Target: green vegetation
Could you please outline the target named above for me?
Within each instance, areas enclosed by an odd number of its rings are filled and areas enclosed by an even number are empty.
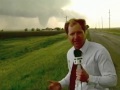
[[[104,30],[101,29],[100,31],[108,33],[113,34],[120,36],[120,29],[109,29],[111,30],[107,29],[102,29]]]
[[[66,38],[65,34],[60,34],[62,35],[58,35],[46,37],[37,37],[25,38],[11,39],[1,40],[0,45],[1,45],[0,50],[0,56],[2,56],[1,60],[0,61],[0,90],[46,90],[46,89],[48,85],[48,80],[60,80],[67,72],[67,68],[66,57],[66,53],[68,49],[70,46],[67,41]],[[64,69],[64,70],[62,69],[63,67]]]
[[[18,57],[25,54],[33,51],[36,50],[47,47],[48,46],[54,43],[58,42],[63,39],[64,39],[64,37],[58,36],[54,36],[54,39],[52,35],[50,38],[50,35],[48,39],[48,37],[43,37],[29,38],[31,37],[27,38],[25,38],[19,39],[21,38],[15,39],[9,39],[1,40],[0,45],[0,60],[6,60],[6,59]]]
[[[28,29],[25,29],[25,31],[3,31],[5,32],[1,31],[0,34],[0,39],[14,38],[19,38],[17,37],[22,38],[26,37],[39,36],[49,36],[58,34],[63,33],[65,32],[63,30],[59,31],[61,30],[57,31],[49,31],[43,30],[45,31],[40,31],[38,28],[37,31],[34,31],[34,28],[32,28],[31,31],[28,31]]]
[[[86,36],[89,41],[91,41],[90,33],[88,29],[86,32]]]

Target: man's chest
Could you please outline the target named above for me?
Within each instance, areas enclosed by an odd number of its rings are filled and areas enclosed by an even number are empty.
[[[98,62],[97,61],[94,56],[95,55],[89,55],[91,54],[87,55],[88,54],[84,55],[80,58],[82,58],[80,62],[81,62],[82,67],[90,74],[93,75],[100,75]],[[74,62],[74,59],[75,57],[71,55],[68,61],[70,69],[71,69]]]

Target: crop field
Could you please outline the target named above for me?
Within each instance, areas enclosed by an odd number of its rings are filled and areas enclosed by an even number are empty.
[[[62,30],[60,31],[1,31],[0,34],[0,39],[14,38],[16,38],[21,37],[21,38],[35,36],[49,36],[59,34],[65,32]]]
[[[67,68],[66,54],[71,45],[67,39],[67,37],[65,33],[60,33],[62,34],[57,34],[53,36],[49,35],[46,36],[46,35],[34,37],[33,35],[32,37],[16,38],[17,37],[12,38],[0,39],[0,90],[47,90],[47,88],[49,84],[48,80],[53,80],[57,81],[62,79],[67,73],[68,69]],[[117,69],[118,70],[120,69],[119,64],[119,63],[115,62],[116,66],[118,66]],[[87,36],[89,40],[91,40],[90,35],[91,34],[87,33]],[[114,89],[112,90],[119,90],[118,87],[120,87],[118,84],[117,87]],[[67,90],[67,87],[66,89],[63,90]]]

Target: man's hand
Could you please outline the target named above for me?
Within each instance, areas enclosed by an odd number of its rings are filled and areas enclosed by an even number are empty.
[[[82,82],[88,82],[89,75],[88,74],[84,69],[84,68],[80,69],[77,69],[76,72],[76,79],[81,81]]]
[[[50,84],[48,87],[49,90],[61,90],[61,86],[59,82],[54,81],[50,81],[49,80]]]

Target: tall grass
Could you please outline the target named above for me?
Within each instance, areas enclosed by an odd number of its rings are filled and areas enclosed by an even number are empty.
[[[18,39],[20,38],[15,39],[11,39],[1,40],[0,45],[0,60],[6,60],[6,59],[18,57],[23,55],[29,52],[31,52],[38,49],[47,47],[48,46],[52,44],[60,41],[64,39],[65,39],[65,38],[58,35],[59,36],[49,36],[49,40],[48,37],[42,37],[30,38],[26,38]]]
[[[27,32],[23,31],[6,31],[2,32],[4,31],[0,32],[0,39],[13,38],[19,38],[17,37],[21,38],[25,37],[24,38],[26,37],[39,36],[49,36],[58,34],[63,33],[65,32],[61,30],[62,31],[25,31]]]
[[[112,27],[109,31],[109,29],[105,29],[101,30],[103,29],[99,30],[100,31],[108,33],[120,36],[120,29],[118,28],[119,29],[115,29],[113,28],[112,30]]]
[[[53,36],[47,37],[36,37],[24,39],[12,39],[4,41],[1,41],[1,48],[2,50],[0,51],[1,55],[5,54],[4,58],[6,59],[1,59],[0,62],[0,90],[46,90],[48,85],[48,80],[59,80],[66,75],[67,71],[66,53],[68,49],[70,46],[68,43],[64,34],[62,34],[60,35]],[[22,54],[19,54],[21,50],[22,52],[23,50]],[[18,56],[16,56],[16,53],[18,53]],[[5,52],[4,53],[4,54],[1,53]],[[24,49],[27,48],[29,49]],[[3,47],[5,48],[2,48]]]

